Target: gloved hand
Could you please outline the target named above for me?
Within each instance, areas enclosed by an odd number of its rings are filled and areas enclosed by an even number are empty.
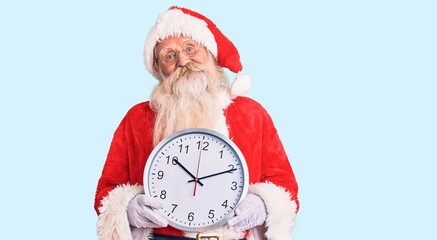
[[[131,226],[138,228],[153,228],[165,227],[169,224],[166,219],[155,212],[151,209],[158,209],[162,208],[162,204],[157,200],[143,194],[139,194],[130,201],[128,205],[127,210],[128,220]]]
[[[131,226],[131,232],[132,240],[145,240],[147,236],[147,228],[138,228]]]
[[[265,221],[267,216],[265,205],[263,200],[258,196],[254,194],[248,194],[244,200],[239,204],[235,210],[235,216],[228,220],[227,224],[229,229],[237,232],[247,230],[252,228],[258,226],[262,225]]]

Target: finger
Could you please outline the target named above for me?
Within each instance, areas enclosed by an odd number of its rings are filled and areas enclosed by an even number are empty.
[[[151,221],[152,222],[162,227],[166,227],[168,225],[168,221],[163,217],[162,216],[155,213],[153,213],[149,218]]]
[[[245,215],[237,215],[228,220],[228,226],[231,227],[236,227],[238,225],[242,225],[242,222],[246,220],[247,220],[247,216]]]
[[[229,222],[233,225],[237,224],[239,222],[243,219],[247,217],[250,213],[250,207],[245,204],[244,205],[244,200],[243,202],[239,204],[235,210],[234,209],[235,216],[231,218],[228,222]]]
[[[148,200],[148,204],[146,204],[155,209],[159,209],[163,208],[162,203],[158,200],[153,198],[149,198]]]
[[[242,215],[246,215],[251,211],[252,207],[248,205],[243,203],[240,203],[235,210],[236,211],[234,211],[237,216]]]
[[[167,220],[161,218],[157,219],[156,220],[154,216],[158,214],[153,212],[150,207],[146,206],[145,207],[150,211],[148,211],[144,209],[138,209],[137,214],[136,220],[132,225],[136,226],[138,228],[155,228],[166,227],[168,224]]]
[[[146,227],[147,228],[160,228],[165,227],[167,226],[162,226],[149,222]]]
[[[154,222],[147,221],[146,222],[142,222],[141,224],[141,228],[161,228],[164,227],[159,225],[152,223]],[[143,240],[142,238],[141,240]]]
[[[252,228],[256,226],[256,224],[252,223],[247,223],[247,224],[235,226],[228,226],[229,229],[234,231],[237,232],[241,232]]]
[[[135,225],[135,227],[140,228],[159,228],[164,227],[159,225],[158,225],[150,221],[149,220],[144,218],[143,221],[138,221]]]
[[[251,218],[250,216],[235,216],[229,220],[227,224],[229,229],[231,230],[238,231],[243,231],[251,228],[257,225]]]
[[[149,206],[155,209],[161,209],[162,207],[162,203],[160,201],[153,198],[149,197],[145,195],[141,195],[138,199],[139,203],[144,206],[145,205]]]
[[[168,224],[167,220],[163,217],[149,208],[146,207],[141,210],[140,215],[149,221],[161,227],[166,227]]]

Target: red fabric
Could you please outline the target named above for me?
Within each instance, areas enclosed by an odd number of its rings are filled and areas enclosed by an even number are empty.
[[[229,127],[230,138],[239,148],[245,157],[249,171],[249,184],[268,181],[284,188],[291,193],[292,198],[298,205],[298,188],[295,177],[276,130],[270,117],[263,107],[252,99],[244,97],[237,97],[225,111],[226,120]],[[98,209],[104,196],[118,185],[129,183],[143,185],[143,174],[146,161],[152,150],[152,135],[155,117],[154,113],[149,106],[149,102],[144,102],[131,108],[116,130],[101,177],[98,184],[95,200],[95,209],[99,215]],[[182,232],[171,227],[154,229],[154,233],[183,236]]]
[[[211,20],[200,14],[191,10],[185,8],[181,8],[176,6],[172,6],[169,10],[178,9],[187,14],[202,20],[206,22],[209,29],[213,35],[215,39],[217,46],[217,53],[218,63],[220,66],[228,68],[231,72],[237,73],[242,70],[242,66],[240,61],[240,57],[238,51],[231,41],[223,34]]]

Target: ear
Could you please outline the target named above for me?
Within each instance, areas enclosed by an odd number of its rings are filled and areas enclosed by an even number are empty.
[[[158,62],[154,60],[153,63],[153,68],[155,72],[159,73],[159,66]]]

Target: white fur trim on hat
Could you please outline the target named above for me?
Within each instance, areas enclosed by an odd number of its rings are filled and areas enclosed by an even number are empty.
[[[249,75],[237,75],[236,79],[233,82],[231,86],[231,99],[235,99],[236,97],[241,96],[247,93],[251,88],[251,79]]]
[[[143,187],[139,185],[131,185],[128,184],[124,185],[120,185],[108,193],[108,196],[104,197],[102,201],[101,200],[102,206],[98,208],[100,213],[97,224],[99,239],[106,240],[132,240],[131,232],[127,216],[127,207],[130,201],[134,197],[139,194],[144,193]],[[151,232],[150,228],[146,234],[146,236]]]
[[[283,188],[276,185],[270,182],[263,183],[258,183],[254,184],[249,187],[249,192],[257,195],[261,197],[265,203],[267,214],[267,218],[265,224],[266,230],[265,237],[269,240],[292,240],[291,230],[296,225],[295,219],[296,215],[297,205],[295,201],[291,199],[291,194]]]
[[[144,53],[144,62],[148,71],[154,75],[156,75],[153,68],[154,55],[153,51],[157,43],[162,41],[171,36],[187,36],[206,47],[217,60],[217,45],[214,36],[209,29],[206,22],[200,19],[184,13],[178,9],[171,9],[164,13],[160,14],[154,27],[150,30],[145,44]]]

